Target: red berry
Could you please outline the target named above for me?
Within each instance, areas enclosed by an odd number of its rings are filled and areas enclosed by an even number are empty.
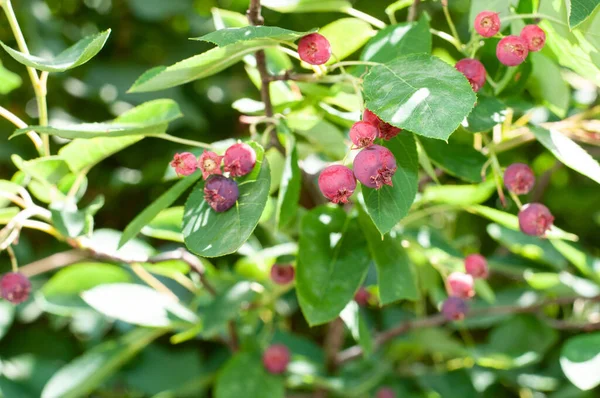
[[[395,157],[390,150],[382,146],[376,145],[362,149],[356,157],[354,161],[354,174],[359,181],[364,185],[370,188],[380,189],[384,185],[393,186],[392,178],[397,169]]]
[[[225,177],[221,175],[212,175],[207,179],[204,189],[204,198],[215,212],[223,212],[231,208],[236,202],[239,196],[239,192],[237,184],[234,180]]]
[[[363,306],[367,306],[371,297],[371,295],[364,287],[360,287],[358,291],[356,293],[354,297],[354,299],[357,303],[358,305]]]
[[[458,297],[464,299],[469,299],[475,295],[474,288],[474,281],[471,275],[459,272],[453,272],[448,276],[447,281],[447,286],[449,295],[454,297]]]
[[[324,64],[331,58],[331,46],[328,40],[323,36],[317,33],[312,33],[301,38],[298,44],[298,53],[301,60],[312,65],[319,65]]]
[[[190,175],[194,173],[198,166],[197,160],[193,153],[187,152],[182,153],[176,153],[173,160],[170,164],[175,170],[176,174],[179,176],[186,176]]]
[[[376,398],[396,398],[396,395],[393,389],[386,387],[384,387],[379,389],[376,395]]]
[[[499,17],[497,13],[490,11],[481,11],[476,17],[474,23],[474,27],[477,33],[484,37],[488,38],[496,35],[499,31],[501,26]]]
[[[521,195],[529,193],[535,184],[535,175],[528,165],[521,163],[513,163],[504,171],[504,185],[509,191],[518,195]]]
[[[239,177],[250,173],[253,169],[256,163],[256,153],[252,147],[244,143],[238,143],[229,147],[224,154],[224,170],[230,173],[231,177]]]
[[[524,62],[528,55],[528,45],[525,40],[518,36],[509,35],[500,40],[497,46],[496,53],[497,57],[502,64],[509,66],[516,66]]]
[[[216,154],[216,153],[209,151],[204,151],[198,160],[198,165],[202,172],[202,175],[205,180],[212,174],[223,174],[220,167],[223,157]]]
[[[370,123],[364,121],[360,121],[355,123],[350,129],[349,136],[356,148],[360,148],[367,147],[373,144],[374,140],[378,137],[378,128],[374,125]]]
[[[467,273],[476,279],[486,279],[489,273],[486,258],[478,254],[471,254],[465,258],[465,269]]]
[[[262,358],[263,364],[267,371],[272,374],[280,374],[285,372],[290,361],[290,351],[285,345],[281,344],[273,344],[265,351]]]
[[[295,268],[291,265],[280,265],[276,264],[271,267],[270,276],[271,280],[275,283],[279,285],[285,285],[290,283],[294,280],[295,272]]]
[[[11,273],[13,272],[4,274],[0,280],[0,295],[6,300],[14,304],[18,304],[25,301],[29,296],[31,289],[31,283],[27,277],[20,273]]]
[[[463,74],[467,79],[471,85],[474,91],[477,92],[482,88],[485,83],[486,79],[486,71],[482,63],[475,59],[466,58],[461,60],[456,63],[455,68]]]
[[[528,50],[534,52],[540,51],[544,47],[546,39],[546,35],[543,29],[536,25],[526,25],[522,30],[519,36],[525,40],[528,46]]]
[[[324,169],[320,174],[318,180],[319,187],[323,195],[328,199],[334,203],[347,203],[349,198],[353,193],[356,188],[356,180],[353,173],[349,168],[342,165],[333,165]]]
[[[532,203],[524,206],[518,214],[519,225],[522,232],[528,235],[535,236],[544,236],[546,232],[550,229],[554,221],[554,218],[547,207],[539,203]]]
[[[376,115],[366,108],[363,113],[363,121],[371,124],[377,127],[379,131],[379,137],[386,140],[390,140],[399,134],[402,129],[395,127],[390,124],[383,121]]]
[[[442,314],[447,320],[452,321],[460,320],[464,319],[465,315],[468,311],[468,305],[465,300],[457,297],[450,297],[442,304]]]

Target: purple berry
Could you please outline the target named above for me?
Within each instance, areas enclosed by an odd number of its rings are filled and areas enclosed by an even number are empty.
[[[544,47],[546,39],[546,35],[543,29],[536,25],[527,25],[521,30],[520,37],[525,40],[528,46],[528,50],[534,52],[540,51]]]
[[[385,140],[389,140],[393,138],[399,134],[402,129],[395,127],[390,124],[383,121],[376,115],[366,108],[363,113],[363,121],[364,121],[378,127],[379,137]]]
[[[458,297],[450,297],[442,304],[442,314],[447,320],[452,321],[460,320],[464,319],[465,315],[468,311],[468,305],[465,300]]]
[[[509,191],[518,195],[521,195],[529,193],[535,184],[535,175],[528,165],[521,163],[513,163],[504,171],[504,185]]]
[[[223,157],[224,156],[220,156],[213,152],[209,151],[204,151],[198,160],[198,165],[202,172],[203,179],[207,179],[210,175],[217,174],[223,174],[220,167]]]
[[[497,13],[490,11],[481,11],[476,17],[474,23],[474,27],[477,33],[484,37],[488,38],[496,35],[499,31],[501,26],[499,17]]]
[[[478,92],[482,88],[485,83],[486,79],[486,71],[482,63],[478,60],[469,58],[466,58],[461,60],[456,63],[455,68],[463,74],[467,79],[471,85],[474,92]]]
[[[496,53],[497,57],[502,64],[509,66],[516,66],[524,62],[528,55],[528,45],[525,40],[518,36],[509,35],[500,40],[497,46]]]
[[[363,307],[368,305],[370,298],[371,300],[371,295],[364,287],[360,287],[358,291],[356,293],[354,297],[354,299],[357,303],[359,306],[363,306]]]
[[[524,206],[518,214],[519,225],[522,232],[531,236],[544,236],[546,232],[550,229],[554,221],[554,218],[547,207],[539,203],[532,203]]]
[[[474,281],[471,275],[459,272],[453,272],[448,276],[447,281],[447,287],[449,295],[453,297],[458,297],[462,299],[469,299],[475,295],[474,286]]]
[[[237,184],[234,180],[225,177],[221,175],[212,175],[207,179],[204,189],[204,197],[207,203],[217,212],[224,212],[234,206],[239,196],[239,192]]]
[[[384,185],[393,186],[392,178],[397,169],[395,157],[390,150],[382,146],[376,145],[362,149],[356,157],[353,164],[354,174],[359,181],[364,185],[370,188],[380,189]]]
[[[320,174],[318,180],[319,187],[323,195],[333,203],[347,203],[349,198],[353,193],[356,188],[356,180],[353,173],[349,168],[342,165],[333,165],[324,169]]]
[[[360,148],[367,147],[373,144],[374,140],[378,137],[378,128],[374,125],[370,123],[364,121],[360,121],[355,123],[351,128],[349,134],[351,140],[356,148]]]
[[[0,295],[6,300],[14,304],[18,304],[25,301],[29,296],[31,289],[31,283],[27,277],[20,273],[14,273],[12,272],[4,274],[0,280]]]
[[[294,279],[295,274],[295,270],[293,266],[288,264],[289,265],[280,265],[276,264],[271,267],[270,275],[271,279],[275,284],[281,285],[285,285],[291,283]]]
[[[323,36],[317,33],[313,33],[300,38],[298,45],[298,54],[301,60],[312,65],[321,65],[326,63],[331,58],[331,46],[328,40]]]
[[[388,387],[384,387],[379,389],[376,395],[376,398],[396,398],[396,396],[395,391]]]
[[[285,372],[290,361],[290,357],[291,357],[289,349],[285,345],[281,344],[273,344],[265,351],[262,358],[263,364],[265,368],[269,373],[274,374],[280,374]]]
[[[244,143],[238,143],[229,147],[224,154],[224,170],[230,173],[231,177],[239,177],[250,173],[253,169],[256,163],[256,153],[252,147]]]
[[[478,254],[470,254],[465,259],[465,269],[467,273],[476,279],[486,279],[489,273],[486,258]]]
[[[197,160],[193,153],[187,152],[182,153],[176,153],[173,159],[170,164],[174,169],[177,175],[180,176],[187,176],[193,174],[196,170],[198,166]]]

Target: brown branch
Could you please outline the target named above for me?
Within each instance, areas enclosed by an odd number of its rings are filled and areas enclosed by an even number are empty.
[[[344,327],[344,321],[339,317],[329,323],[324,343],[324,347],[326,363],[329,371],[334,372],[337,366],[336,358],[343,345],[345,328]]]
[[[407,17],[408,22],[411,22],[415,20],[417,15],[418,4],[420,0],[413,0],[413,2],[409,10],[408,15],[408,19]]]

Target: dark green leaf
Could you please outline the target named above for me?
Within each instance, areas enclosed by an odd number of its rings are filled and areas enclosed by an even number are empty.
[[[534,97],[545,105],[553,112],[563,119],[566,115],[569,107],[570,97],[570,91],[568,83],[562,77],[561,69],[556,63],[546,56],[540,53],[532,52],[529,57],[533,66],[532,72],[527,82],[527,87],[529,91]]]
[[[181,232],[181,228],[183,220],[184,208],[183,206],[177,206],[160,211],[148,224],[144,226],[140,232],[144,235],[158,239],[174,241],[183,243],[183,236]]]
[[[597,9],[600,4],[600,0],[570,0],[570,4],[569,25],[571,29],[575,28],[590,16]]]
[[[280,184],[277,205],[277,210],[276,215],[277,225],[281,228],[286,226],[296,217],[298,208],[298,202],[300,197],[301,179],[301,171],[298,162],[298,157],[295,140],[293,135],[284,135],[285,139],[286,157]]]
[[[205,336],[211,337],[225,327],[228,321],[236,318],[240,312],[242,304],[246,304],[252,301],[258,293],[253,289],[252,282],[244,281],[237,283],[222,293],[216,296],[214,300],[206,307],[202,310],[203,334]]]
[[[564,373],[571,382],[581,390],[590,390],[600,384],[600,372],[597,371],[600,369],[600,331],[592,334],[575,336],[568,339],[562,347],[560,361],[561,367]]]
[[[466,129],[471,132],[486,132],[492,129],[495,125],[503,122],[505,118],[506,106],[500,101],[496,97],[479,94],[476,106],[466,119],[465,128]]]
[[[285,391],[284,378],[269,374],[265,369],[258,354],[241,352],[232,357],[220,372],[215,384],[215,398],[285,398]]]
[[[15,311],[15,306],[11,303],[3,299],[0,303],[0,340],[4,337],[9,330],[12,325],[14,319]]]
[[[351,2],[344,0],[292,0],[294,1],[286,0],[262,0],[261,4],[266,7],[282,13],[299,12],[297,13],[312,12],[338,12],[351,7]]]
[[[470,182],[482,182],[481,173],[487,158],[471,146],[451,141],[448,143],[438,140],[426,138],[418,138],[431,161],[449,173],[455,176]]]
[[[22,79],[19,75],[12,72],[4,67],[0,61],[0,94],[5,95],[16,89],[20,87],[22,83]]]
[[[294,41],[308,34],[316,31],[298,32],[274,26],[247,26],[240,28],[229,28],[221,29],[198,38],[191,39],[194,40],[200,40],[210,42],[222,47],[242,41],[246,41],[260,39],[270,39],[276,42],[283,41]]]

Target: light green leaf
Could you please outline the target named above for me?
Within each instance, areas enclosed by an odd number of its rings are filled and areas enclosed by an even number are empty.
[[[47,59],[23,53],[13,49],[0,42],[2,46],[14,59],[22,64],[42,71],[53,72],[62,72],[79,66],[87,62],[97,54],[102,48],[106,42],[111,32],[110,29],[103,32],[85,37],[72,46],[68,48],[55,57]]]
[[[262,0],[261,3],[264,7],[272,9],[279,12],[286,13],[296,12],[300,13],[309,12],[339,12],[347,8],[351,8],[351,2],[344,0]]]
[[[236,12],[215,7],[211,9],[211,12],[215,29],[219,30],[222,29],[236,27],[242,27],[247,26],[249,22],[246,15]]]
[[[198,40],[210,42],[222,47],[239,42],[260,39],[270,39],[276,42],[283,41],[294,41],[308,34],[316,31],[316,29],[305,32],[298,32],[274,26],[248,26],[240,28],[227,28],[218,30],[197,38],[191,40]]]
[[[375,31],[370,24],[362,20],[355,18],[341,18],[323,27],[319,33],[327,38],[331,46],[332,55],[327,64],[332,64],[344,59],[362,47],[375,33]],[[352,31],[352,35],[347,33]]]
[[[167,240],[183,243],[183,236],[181,232],[184,210],[184,206],[177,206],[160,211],[148,224],[144,226],[140,232],[144,235],[158,239]]]
[[[115,283],[125,283],[131,281],[130,274],[122,268],[116,265],[90,262],[83,262],[70,265],[62,269],[51,277],[49,281],[43,286],[42,293],[49,298],[54,296],[78,294],[97,286]]]
[[[249,304],[257,295],[255,288],[251,282],[245,281],[236,283],[235,285],[216,296],[214,300],[206,307],[202,309],[202,320],[204,328],[203,333],[204,336],[211,337],[226,327],[228,321],[236,318],[240,312],[242,304]]]
[[[296,144],[294,136],[290,134],[282,135],[285,139],[286,157],[280,184],[276,212],[276,220],[278,227],[282,228],[286,226],[296,217],[298,209],[298,202],[300,197],[301,179],[301,171],[298,162],[298,156],[296,148]]]
[[[77,206],[73,203],[68,203],[60,201],[62,202],[53,202],[50,208],[53,223],[59,232],[66,237],[75,238],[83,234],[86,226],[86,215],[84,212],[78,211]]]
[[[475,185],[428,185],[423,193],[422,200],[426,202],[451,204],[462,205],[479,204],[485,202],[493,195],[496,190],[496,186],[493,179],[489,179],[483,183]]]
[[[597,370],[600,369],[600,332],[590,334],[575,336],[568,339],[562,347],[560,359],[561,368],[568,379],[578,388],[585,391],[590,390],[600,384],[600,372]]]
[[[360,308],[356,302],[352,299],[346,306],[339,316],[343,321],[357,343],[359,343],[363,349],[364,353],[369,356],[373,349],[373,339],[368,327],[360,311]]]
[[[333,124],[323,119],[323,115],[318,112],[314,107],[306,107],[304,109],[290,113],[287,117],[288,126],[297,134],[307,139],[314,148],[328,155],[333,159],[340,159],[344,157],[347,151],[347,147],[344,136],[340,130]]]
[[[449,173],[464,180],[471,182],[482,182],[481,172],[487,159],[485,156],[471,146],[452,141],[448,143],[438,140],[427,138],[420,138],[418,139],[431,161]]]
[[[16,89],[20,87],[22,83],[22,79],[19,75],[12,72],[4,67],[0,61],[0,94],[5,95]]]
[[[0,225],[9,223],[20,211],[20,208],[16,207],[8,207],[0,209]]]
[[[600,4],[600,0],[570,0],[569,25],[571,29],[575,28],[584,21],[591,15],[593,14]]]
[[[12,325],[14,319],[15,311],[15,306],[11,303],[3,299],[0,303],[0,340],[4,337],[9,330]]]
[[[530,93],[548,107],[553,112],[557,115],[562,118],[566,116],[570,100],[570,91],[569,86],[562,76],[561,71],[557,64],[541,53],[532,52],[529,56],[531,60],[533,67],[532,73],[527,81],[527,86]]]
[[[284,378],[270,374],[265,370],[259,354],[242,352],[237,354],[227,362],[221,371],[215,383],[214,392],[215,398],[285,398],[285,391]]]
[[[11,156],[11,158],[14,164],[27,175],[45,184],[56,184],[63,178],[71,172],[66,161],[60,156],[49,156],[28,161],[25,161],[17,155],[15,154]]]

